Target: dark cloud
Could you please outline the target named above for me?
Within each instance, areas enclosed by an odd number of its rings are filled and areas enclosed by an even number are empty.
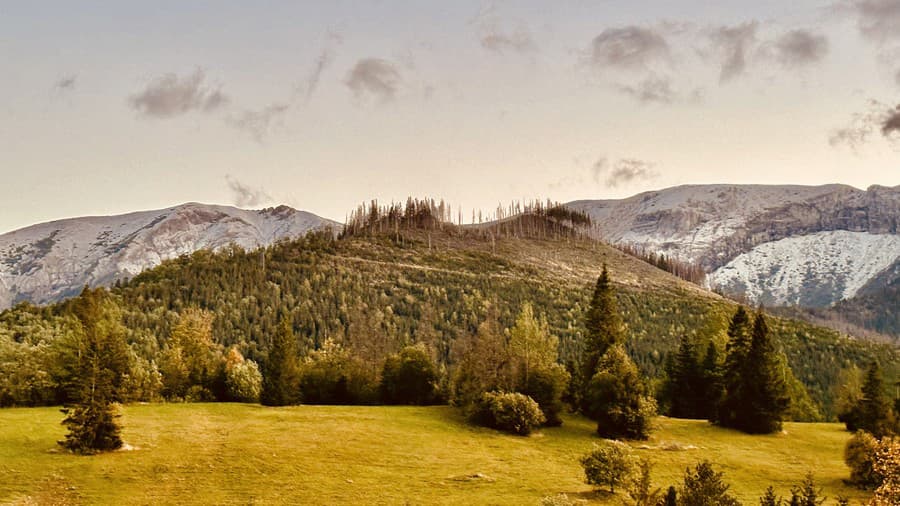
[[[595,65],[602,68],[645,69],[653,62],[663,60],[668,60],[670,56],[670,47],[664,36],[654,29],[635,26],[606,29],[593,39],[590,51],[590,61]]]
[[[250,110],[244,111],[238,115],[227,120],[228,124],[247,133],[256,141],[262,143],[266,138],[274,125],[280,124],[284,116],[290,110],[290,104],[284,103],[274,103],[260,110],[254,111]]]
[[[874,100],[870,100],[867,111],[855,114],[847,126],[836,129],[829,135],[829,144],[834,147],[847,146],[855,151],[867,144],[874,134],[879,133],[890,141],[900,140],[900,105],[891,107]]]
[[[879,44],[893,41],[900,40],[900,0],[849,0],[849,7],[857,14],[857,25],[860,32],[866,38]]]
[[[243,208],[248,207],[257,207],[273,201],[273,199],[263,188],[252,188],[245,184],[237,180],[230,175],[226,175],[226,181],[233,194],[233,205]]]
[[[787,67],[803,66],[821,61],[827,53],[829,47],[827,37],[798,29],[785,33],[774,42],[775,58],[783,65]]]
[[[77,82],[77,75],[68,75],[60,78],[54,83],[53,88],[54,91],[62,93],[63,92],[73,91],[75,89]]]
[[[151,81],[143,91],[130,97],[128,101],[132,108],[146,116],[160,118],[179,116],[192,111],[211,112],[216,110],[227,104],[229,98],[218,89],[205,85],[205,72],[198,68],[192,73],[184,77],[180,77],[173,73],[165,74]]]
[[[891,138],[893,138],[900,135],[900,104],[893,109],[887,112],[881,124],[881,131],[884,136]]]
[[[603,177],[606,185],[613,188],[636,181],[656,179],[660,175],[653,169],[654,164],[642,160],[630,158],[620,159],[611,164],[605,157],[602,157],[595,162],[591,168],[591,174],[594,180],[599,183]]]
[[[634,85],[618,85],[617,89],[621,92],[629,96],[642,103],[655,103],[670,104],[677,100],[677,93],[673,90],[671,80],[667,78],[659,77],[650,77],[640,81]]]
[[[344,82],[347,87],[359,98],[369,94],[383,102],[392,101],[398,91],[400,83],[400,75],[394,64],[386,60],[374,58],[360,59],[349,72]]]
[[[720,83],[725,83],[743,74],[747,65],[747,57],[756,42],[756,34],[758,27],[758,21],[752,21],[733,26],[720,26],[709,31],[708,36],[712,46],[714,56],[720,67]]]

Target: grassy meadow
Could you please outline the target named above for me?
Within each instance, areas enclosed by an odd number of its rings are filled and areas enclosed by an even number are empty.
[[[591,421],[569,415],[561,428],[544,429],[526,439],[468,425],[452,407],[374,407],[304,406],[273,408],[241,404],[154,404],[126,406],[123,410],[124,438],[130,449],[86,458],[59,452],[55,443],[64,433],[58,408],[20,408],[0,410],[0,503],[25,504],[519,504],[539,504],[542,497],[562,492],[584,504],[620,504],[624,495],[612,496],[594,492],[584,482],[578,458],[597,442]],[[650,441],[634,444],[637,453],[655,461],[654,486],[666,486],[681,480],[685,467],[703,459],[712,460],[744,504],[754,505],[769,483],[783,495],[811,469],[831,505],[839,493],[859,504],[867,495],[842,484],[849,473],[842,460],[843,445],[850,435],[838,424],[787,424],[782,435],[750,436],[714,427],[705,422],[659,418],[657,429]]]

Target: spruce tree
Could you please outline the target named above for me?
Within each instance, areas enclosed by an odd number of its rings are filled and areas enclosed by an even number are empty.
[[[722,394],[721,385],[720,368],[718,350],[715,343],[711,341],[707,347],[706,352],[701,367],[701,373],[703,377],[703,386],[702,393],[703,401],[699,415],[700,418],[710,420],[716,420],[716,407],[720,400]]]
[[[585,324],[586,329],[580,373],[581,395],[581,411],[587,412],[590,402],[586,399],[592,378],[597,372],[599,363],[604,354],[613,346],[624,342],[624,325],[619,314],[614,290],[611,285],[607,268],[604,263],[601,274],[598,278],[593,294],[590,306],[587,312]]]
[[[873,361],[867,370],[862,389],[862,397],[859,402],[857,411],[858,415],[858,429],[868,432],[877,438],[893,433],[893,418],[890,405],[885,394],[881,369],[877,361]]]
[[[743,415],[734,426],[749,433],[772,433],[781,430],[783,418],[790,406],[790,397],[781,370],[776,351],[770,337],[764,315],[760,311],[754,321],[751,344],[748,352],[742,380],[744,396],[741,403],[745,406]]]
[[[260,399],[262,405],[275,406],[282,406],[298,403],[299,375],[297,349],[297,343],[296,338],[287,320],[282,319],[268,352],[268,358],[266,362]]]
[[[124,377],[129,373],[129,360],[121,318],[116,309],[106,298],[103,289],[91,290],[86,287],[78,298],[72,302],[71,311],[77,322],[67,359],[68,394],[71,404],[61,411],[66,415],[62,423],[69,429],[64,440],[58,441],[60,445],[75,453],[88,454],[118,449],[123,445],[114,404],[121,400],[120,391]]]
[[[670,416],[678,418],[698,418],[702,416],[704,401],[704,380],[699,362],[696,357],[694,345],[687,337],[683,335],[677,352],[670,379],[671,385],[670,389],[671,401]]]
[[[597,431],[600,436],[610,439],[648,439],[650,432],[652,419],[655,415],[656,405],[653,399],[645,395],[645,389],[637,368],[620,343],[607,350],[598,365],[598,371],[590,381],[588,394],[584,397],[588,402],[588,407],[585,413],[588,417],[598,422]]]
[[[743,379],[743,373],[746,366],[750,345],[750,323],[749,316],[743,306],[739,306],[729,325],[728,332],[729,340],[726,347],[726,356],[721,375],[721,396],[716,406],[715,421],[722,426],[735,427],[744,412],[743,400],[745,396]]]

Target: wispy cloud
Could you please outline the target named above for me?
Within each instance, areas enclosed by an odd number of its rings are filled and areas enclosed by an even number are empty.
[[[273,201],[272,197],[262,188],[253,188],[239,181],[230,175],[226,175],[226,181],[232,193],[233,201],[233,205],[243,208],[248,207],[258,207]]]
[[[883,137],[891,141],[900,140],[900,104],[893,108],[875,100],[870,100],[866,111],[854,115],[850,122],[846,126],[833,130],[829,136],[829,144],[834,147],[845,146],[857,151],[869,142],[876,133],[880,133]]]
[[[866,38],[879,44],[894,41],[900,41],[900,0],[851,0],[843,4],[852,10],[857,15],[857,25],[860,33]]]
[[[756,36],[759,23],[755,20],[732,26],[721,26],[710,29],[707,35],[712,50],[711,55],[720,67],[719,83],[726,83],[743,74],[746,70],[748,55],[756,43]]]
[[[671,79],[663,77],[649,77],[640,81],[633,85],[618,85],[617,89],[621,92],[631,97],[641,103],[653,103],[670,104],[678,99],[678,95],[673,89]]]
[[[670,56],[670,46],[663,34],[656,29],[636,26],[627,26],[616,28],[608,28],[595,37],[591,43],[589,59],[592,64],[601,69],[607,68],[622,69],[647,69],[651,63],[668,60]]]
[[[775,58],[785,67],[799,67],[819,62],[827,55],[829,47],[828,40],[825,36],[813,33],[806,30],[798,29],[787,32],[776,39],[774,43]]]
[[[632,158],[627,158],[619,159],[613,162],[609,161],[606,157],[601,157],[590,167],[590,173],[593,180],[598,184],[602,181],[607,187],[614,188],[636,181],[645,181],[654,179],[659,177],[659,173],[654,170],[655,164],[643,160]]]
[[[480,35],[480,43],[482,47],[488,50],[500,53],[510,51],[523,54],[533,53],[538,49],[528,29],[523,26],[519,26],[510,31],[504,31],[495,25],[491,24],[482,27]]]
[[[60,93],[73,91],[76,87],[77,81],[77,75],[72,74],[60,77],[57,81],[54,82],[53,87],[53,91]]]
[[[290,104],[286,103],[273,103],[259,110],[246,110],[235,116],[228,118],[227,123],[232,126],[247,133],[255,140],[260,143],[264,142],[273,127],[281,123],[283,118],[290,108]]]
[[[382,102],[389,102],[394,99],[399,89],[401,78],[396,66],[391,62],[383,59],[373,58],[366,58],[358,61],[349,72],[344,82],[357,98],[362,98],[366,96],[371,96]]]
[[[173,73],[165,74],[154,79],[140,92],[129,97],[128,102],[133,109],[144,116],[158,118],[169,118],[185,114],[192,111],[211,112],[219,109],[228,103],[229,99],[218,87],[212,87],[205,84],[206,75],[202,69],[198,68],[189,75],[181,77]]]
[[[343,42],[342,36],[336,32],[329,31],[324,47],[316,59],[312,69],[304,84],[302,86],[305,100],[309,101],[317,89],[321,80],[322,74],[332,65],[335,55],[335,47],[339,45]]]

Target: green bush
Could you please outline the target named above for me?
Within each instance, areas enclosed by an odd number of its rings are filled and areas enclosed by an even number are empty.
[[[538,405],[532,398],[520,393],[485,392],[477,403],[477,408],[474,412],[473,419],[476,423],[499,430],[523,436],[528,435],[545,421],[544,417]]]
[[[723,481],[723,473],[715,471],[710,462],[705,461],[696,465],[693,470],[689,469],[685,471],[683,486],[680,492],[678,502],[679,506],[740,506],[740,502],[728,493],[730,486]]]
[[[581,458],[580,462],[584,471],[587,483],[600,487],[609,487],[609,492],[614,493],[616,485],[626,484],[635,472],[636,460],[631,450],[626,444],[616,441],[610,441],[602,445],[598,445],[589,453]]]
[[[876,487],[881,484],[882,478],[874,470],[875,455],[878,447],[878,440],[870,434],[864,431],[857,431],[848,441],[844,450],[844,461],[850,469],[850,481],[856,485],[863,488]]]
[[[530,371],[527,380],[521,377],[519,391],[535,400],[538,404],[545,418],[544,426],[559,426],[563,423],[559,415],[564,409],[562,397],[568,386],[570,375],[561,364],[553,364],[552,366]]]
[[[428,405],[436,403],[439,399],[437,387],[438,376],[434,364],[423,345],[405,347],[400,353],[389,356],[384,363],[380,388],[381,399],[386,404]]]
[[[229,399],[240,402],[259,402],[262,385],[262,376],[258,366],[255,361],[243,359],[237,351],[233,349],[229,355],[225,370],[225,383]]]
[[[299,388],[302,402],[306,404],[345,405],[374,404],[377,402],[377,385],[373,374],[360,359],[351,355],[348,351],[328,343],[323,349],[313,353],[300,367],[299,378]]]

